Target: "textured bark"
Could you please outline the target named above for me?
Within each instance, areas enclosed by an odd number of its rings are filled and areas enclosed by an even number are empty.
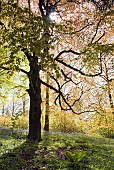
[[[39,74],[40,70],[40,66],[38,64],[38,58],[36,57],[31,57],[30,64],[29,83],[30,81],[29,88],[28,92],[30,96],[30,103],[29,120],[29,130],[28,139],[36,141],[41,141],[41,84]]]

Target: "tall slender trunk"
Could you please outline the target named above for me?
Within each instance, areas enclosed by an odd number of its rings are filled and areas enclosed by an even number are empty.
[[[114,122],[114,110],[113,99],[111,93],[110,86],[109,81],[107,85],[108,85],[108,94],[110,106],[111,110],[112,109],[113,120]]]
[[[45,120],[44,130],[47,131],[49,131],[49,89],[50,88],[46,87],[46,107]],[[49,84],[49,76],[47,72],[46,78],[46,80],[47,78],[46,83]]]
[[[13,98],[12,109],[12,116],[14,116],[15,110],[15,103]]]
[[[22,99],[22,111],[24,116],[26,112],[26,110],[25,112],[26,102],[25,103],[26,100],[24,96]]]
[[[111,93],[111,89],[109,77],[108,70],[109,70],[107,66],[107,62],[105,62],[104,65],[105,71],[105,75],[107,83],[108,96],[109,100],[110,108],[112,109],[112,113],[114,116],[114,108],[113,101]]]
[[[3,104],[2,111],[2,116],[4,116],[5,112],[5,106]]]
[[[108,94],[110,106],[113,110],[114,108],[112,97],[110,87],[109,83],[108,86]]]
[[[33,57],[33,59],[31,55],[30,70],[29,75],[29,79],[30,85],[29,83],[29,88],[28,92],[30,97],[30,102],[29,119],[29,130],[28,139],[36,141],[41,141],[41,89],[40,74],[39,76],[40,72],[40,65],[38,65],[38,59],[37,57]]]

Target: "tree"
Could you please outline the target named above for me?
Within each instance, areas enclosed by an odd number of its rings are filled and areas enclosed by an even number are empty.
[[[46,86],[56,92],[57,96],[55,100],[55,103],[60,105],[62,110],[72,110],[74,113],[79,114],[83,113],[84,111],[78,113],[75,109],[75,103],[80,100],[84,93],[84,89],[79,87],[80,91],[79,97],[72,101],[70,96],[67,91],[64,90],[67,84],[72,83],[74,87],[80,83],[75,83],[71,77],[69,72],[74,71],[83,76],[93,77],[101,74],[102,70],[102,65],[101,60],[102,55],[108,51],[112,51],[113,47],[111,43],[110,45],[99,43],[104,36],[106,32],[102,32],[102,27],[105,29],[104,21],[108,15],[106,10],[103,14],[97,11],[92,5],[85,2],[86,8],[83,3],[75,2],[71,2],[70,4],[65,1],[45,1],[41,0],[37,1],[24,0],[26,1],[18,0],[16,4],[13,0],[9,2],[2,1],[2,19],[1,23],[2,31],[2,44],[3,48],[8,50],[9,52],[8,58],[3,57],[1,62],[0,60],[0,68],[7,71],[11,71],[13,74],[15,70],[24,72],[28,76],[29,80],[29,88],[27,91],[30,97],[29,125],[29,130],[28,139],[41,141],[41,120],[40,122],[41,114],[41,84]],[[50,76],[53,81],[54,86],[51,85],[42,80],[40,76],[41,71],[49,70]],[[28,71],[22,69],[22,64],[24,59],[28,59],[30,70]],[[58,19],[57,23],[50,20],[50,13],[56,12]],[[71,39],[74,35],[75,37],[74,42],[77,38],[80,43],[74,47],[73,42],[70,43]],[[91,65],[94,60],[93,68],[90,70],[84,63],[88,61]],[[64,83],[59,82],[59,77],[63,77]],[[66,73],[62,68],[63,67],[70,71]],[[65,59],[66,56],[69,57],[69,64]],[[96,16],[96,24],[92,23]],[[59,39],[63,40],[59,45]],[[58,45],[59,50],[60,51],[55,50]],[[77,51],[73,50],[73,49],[77,48]],[[80,19],[76,20],[78,16]],[[21,55],[18,54],[21,52]],[[64,105],[62,104],[64,101]]]
[[[101,76],[105,82],[107,84],[105,85],[106,87],[105,89],[107,92],[109,100],[110,108],[114,109],[114,107],[112,93],[113,84],[112,84],[114,80],[113,67],[113,58],[112,60],[110,55],[110,57],[104,56],[103,60],[103,64],[104,68],[103,66],[104,74],[101,75]]]
[[[46,103],[45,116],[45,120],[44,129],[45,131],[49,131],[49,89],[50,88],[46,87]],[[47,72],[46,77],[46,83],[49,84],[49,77]]]

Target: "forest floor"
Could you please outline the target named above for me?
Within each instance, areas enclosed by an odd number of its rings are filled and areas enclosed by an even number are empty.
[[[26,140],[26,133],[19,133],[11,134],[10,131],[5,129],[4,131],[0,129],[0,170],[114,170],[114,139],[110,139],[101,137],[97,137],[84,135],[60,134],[59,133],[53,134],[46,133],[42,135],[43,140],[39,143],[34,143]]]

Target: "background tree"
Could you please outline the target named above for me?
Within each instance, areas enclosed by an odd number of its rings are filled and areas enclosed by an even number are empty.
[[[49,103],[49,89],[50,88],[46,87],[46,100],[45,113],[45,120],[44,129],[45,131],[49,131],[49,106],[50,108]],[[46,83],[49,84],[49,76],[47,71],[46,78]]]

